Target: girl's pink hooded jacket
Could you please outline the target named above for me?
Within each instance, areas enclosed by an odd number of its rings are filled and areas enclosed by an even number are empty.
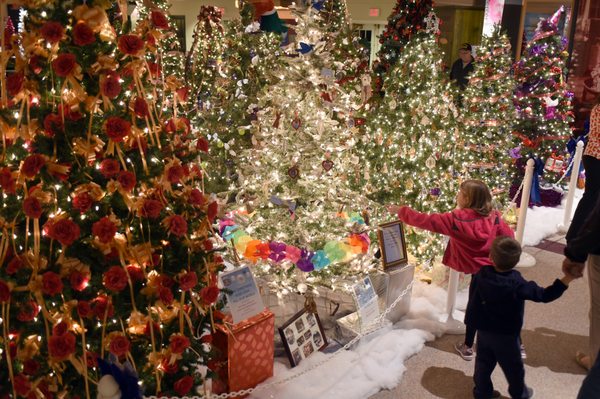
[[[444,254],[443,264],[458,271],[471,274],[477,273],[484,265],[490,265],[489,255],[492,242],[498,236],[505,236],[514,237],[514,233],[506,223],[502,220],[500,212],[494,210],[489,216],[482,216],[472,209],[456,209],[451,212],[445,213],[424,214],[405,206],[400,208],[398,216],[401,221],[412,226],[449,236],[450,240]]]

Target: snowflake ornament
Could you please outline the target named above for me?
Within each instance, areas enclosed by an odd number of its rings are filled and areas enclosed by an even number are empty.
[[[440,33],[439,24],[440,26],[440,20],[435,13],[436,12],[430,11],[426,18],[425,17],[424,21],[426,25],[426,31],[427,33],[436,35]]]

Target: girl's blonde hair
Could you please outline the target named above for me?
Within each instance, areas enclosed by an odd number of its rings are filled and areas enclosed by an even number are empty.
[[[469,208],[472,209],[482,216],[487,216],[493,211],[492,201],[492,197],[489,189],[485,183],[479,180],[474,180],[466,180],[460,184],[460,189],[467,200],[465,208]]]

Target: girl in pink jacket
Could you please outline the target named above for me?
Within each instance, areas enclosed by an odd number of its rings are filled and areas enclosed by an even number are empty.
[[[468,274],[475,274],[484,266],[490,264],[489,255],[492,242],[498,236],[514,237],[514,233],[502,218],[500,212],[493,209],[491,193],[484,182],[477,180],[466,180],[460,186],[457,196],[457,208],[451,212],[429,214],[418,212],[406,206],[389,205],[388,210],[393,214],[397,214],[401,221],[412,226],[449,236],[449,241],[443,257],[442,263],[451,268],[449,281],[447,306],[448,318],[448,333],[461,333],[464,329],[461,324],[454,320],[453,314],[458,286],[459,271]],[[470,360],[474,357],[472,348],[476,331],[467,325],[464,343],[457,344],[456,349],[465,360]]]

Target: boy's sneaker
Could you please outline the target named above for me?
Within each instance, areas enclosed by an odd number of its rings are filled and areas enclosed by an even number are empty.
[[[533,388],[529,387],[526,387],[526,390],[528,394],[527,398],[530,399],[534,398],[534,392]]]
[[[491,399],[498,399],[502,397],[500,396],[502,396],[500,392],[496,390],[493,390],[492,395],[488,398]]]
[[[455,349],[463,359],[469,361],[473,360],[474,356],[474,352],[473,348],[469,347],[462,342],[460,342],[455,344]]]
[[[520,347],[521,358],[524,359],[528,358],[527,357],[527,354],[525,350],[525,348],[523,344],[521,344]]]

